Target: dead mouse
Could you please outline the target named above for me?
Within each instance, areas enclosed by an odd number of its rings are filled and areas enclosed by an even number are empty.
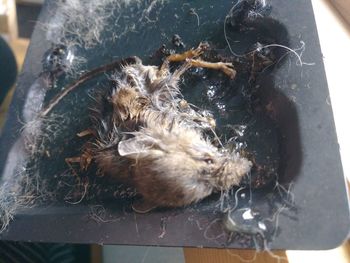
[[[207,134],[215,129],[215,120],[190,107],[183,99],[178,83],[183,73],[190,67],[201,67],[219,70],[232,79],[236,73],[231,64],[219,62],[214,63],[203,61],[199,57],[207,49],[207,44],[201,43],[198,48],[187,51],[181,54],[173,54],[166,58],[161,67],[145,65],[137,58],[134,63],[124,64],[115,78],[115,86],[108,96],[102,95],[97,98],[91,114],[92,126],[89,130],[92,138],[87,144],[84,153],[78,160],[85,170],[90,162],[94,161],[101,170],[113,178],[133,185],[144,201],[133,205],[135,212],[146,212],[156,207],[181,207],[197,202],[216,191],[228,190],[235,185],[239,185],[241,178],[249,172],[252,166],[251,162],[237,153],[228,151],[224,148],[217,148],[211,142]],[[172,73],[169,68],[170,62],[185,62]],[[52,108],[45,111],[46,115]]]

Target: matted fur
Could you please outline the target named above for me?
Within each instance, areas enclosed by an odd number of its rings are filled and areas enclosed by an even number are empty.
[[[214,191],[226,190],[240,183],[242,177],[250,171],[251,162],[235,153],[230,152],[225,149],[215,147],[206,136],[215,121],[193,109],[184,101],[178,85],[181,75],[187,68],[186,64],[171,74],[166,64],[162,69],[152,66],[145,66],[139,61],[135,64],[124,66],[114,79],[116,84],[111,93],[96,100],[97,106],[93,110],[94,133],[96,137],[92,147],[93,157],[99,167],[103,172],[120,181],[127,181],[133,185],[146,201],[157,206],[175,207],[187,205],[198,201],[209,195]]]

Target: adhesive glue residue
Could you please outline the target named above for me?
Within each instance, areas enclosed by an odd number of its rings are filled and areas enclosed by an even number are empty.
[[[11,188],[22,188],[10,199],[2,200],[1,213],[4,222],[3,229],[18,207],[43,206],[50,204],[82,204],[91,206],[91,217],[98,222],[113,221],[113,211],[107,211],[106,207],[113,202],[115,211],[126,211],[137,194],[135,190],[127,185],[111,183],[94,165],[89,171],[82,173],[77,165],[73,167],[66,163],[66,157],[78,157],[86,139],[75,136],[90,126],[89,110],[97,90],[107,89],[118,74],[117,70],[101,74],[81,84],[79,88],[68,94],[49,116],[42,117],[39,110],[53,98],[64,91],[64,87],[90,70],[118,58],[139,56],[145,64],[159,65],[164,57],[173,53],[180,53],[206,40],[211,48],[201,56],[204,60],[231,63],[237,73],[235,79],[229,79],[221,72],[199,68],[189,69],[181,81],[181,88],[185,100],[203,116],[212,117],[216,122],[216,129],[208,132],[208,138],[223,151],[229,151],[248,158],[252,163],[252,170],[243,180],[240,187],[217,193],[199,203],[182,209],[182,213],[191,213],[189,221],[203,233],[203,243],[209,246],[252,247],[259,249],[268,249],[268,245],[279,232],[278,221],[282,211],[293,211],[294,207],[291,183],[293,178],[284,178],[286,129],[280,113],[282,105],[287,108],[292,122],[296,119],[294,107],[286,97],[275,88],[273,73],[276,68],[283,68],[284,61],[296,59],[296,66],[303,66],[301,58],[305,45],[293,49],[289,47],[291,41],[284,25],[270,16],[273,6],[266,1],[216,1],[215,6],[209,1],[172,1],[162,0],[146,1],[108,0],[89,2],[74,0],[62,0],[54,2],[55,13],[45,20],[46,39],[53,45],[43,54],[42,61],[43,68],[36,81],[29,87],[20,118],[25,123],[20,140],[24,146],[24,152],[30,156],[14,173],[19,178]],[[162,238],[166,237],[165,224],[170,224],[175,217],[162,217]],[[199,222],[199,218],[206,214],[206,223]],[[298,155],[298,143],[294,143],[295,155]],[[118,220],[122,221],[124,217],[119,216]]]

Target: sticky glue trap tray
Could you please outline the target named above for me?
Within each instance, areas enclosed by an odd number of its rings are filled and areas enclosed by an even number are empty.
[[[24,65],[0,140],[0,166],[1,180],[0,205],[1,239],[6,240],[53,242],[177,246],[285,249],[325,249],[337,246],[348,236],[349,216],[346,188],[343,175],[333,117],[312,7],[309,0],[291,1],[225,1],[115,0],[91,1],[77,4],[74,0],[46,2],[34,32]],[[200,42],[208,42],[209,48],[201,58],[210,61],[232,63],[237,75],[230,79],[223,72],[199,68],[190,68],[181,79],[180,87],[185,100],[196,108],[211,114],[216,121],[216,128],[210,136],[229,148],[238,151],[254,163],[251,172],[243,178],[241,184],[227,191],[218,191],[198,203],[182,208],[159,208],[144,214],[134,212],[131,206],[140,197],[133,187],[110,180],[92,163],[86,171],[81,171],[78,165],[65,160],[80,155],[87,138],[76,136],[91,127],[89,113],[96,91],[109,89],[121,68],[107,69],[80,83],[78,87],[61,100],[49,114],[38,120],[40,113],[57,94],[62,94],[67,86],[103,65],[137,55],[145,65],[161,65],[164,56],[197,47]]]

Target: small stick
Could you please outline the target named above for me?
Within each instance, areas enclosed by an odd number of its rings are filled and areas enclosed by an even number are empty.
[[[80,157],[75,157],[65,158],[65,161],[68,166],[72,171],[74,175],[74,176],[78,177],[78,175],[74,168],[73,168],[72,164],[75,163],[80,163],[81,161],[81,157],[79,156]]]
[[[77,132],[77,136],[81,138],[82,137],[84,137],[90,135],[94,135],[94,131],[90,129],[87,129],[82,131],[78,133]]]
[[[80,169],[84,171],[86,171],[89,166],[91,163],[93,159],[93,157],[89,152],[85,151],[81,156],[75,157],[65,158],[65,161],[70,168],[75,172],[74,168],[72,166],[73,163],[79,163],[80,165]]]

